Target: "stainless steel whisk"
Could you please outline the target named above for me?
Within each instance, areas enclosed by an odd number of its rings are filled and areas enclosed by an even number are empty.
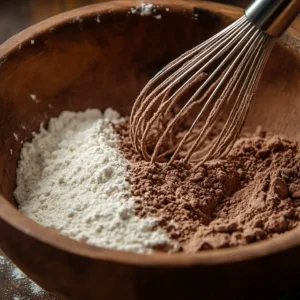
[[[137,99],[133,107],[130,120],[131,128],[130,133],[132,142],[136,150],[147,160],[154,162],[164,157],[171,163],[180,158],[185,162],[192,161],[198,166],[204,161],[222,157],[228,153],[241,131],[260,78],[277,37],[283,33],[300,12],[300,0],[255,0],[250,4],[241,18],[203,43],[190,50],[168,65],[153,78],[145,87]],[[207,137],[213,134],[213,130],[220,120],[220,116],[228,111],[227,119],[222,121],[223,126],[207,146]],[[186,126],[187,115],[192,116],[197,108],[199,113],[194,114],[194,122]],[[178,134],[183,127],[187,128],[183,135]]]

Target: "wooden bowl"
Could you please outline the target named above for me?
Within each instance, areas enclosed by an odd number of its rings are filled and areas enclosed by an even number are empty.
[[[140,1],[120,1],[104,3],[85,7],[53,17],[22,32],[0,47],[1,72],[0,77],[0,247],[27,275],[48,291],[64,299],[149,299],[238,298],[257,297],[270,289],[275,292],[292,287],[298,283],[300,272],[300,228],[274,239],[239,248],[202,252],[194,255],[176,254],[141,255],[102,249],[69,239],[28,219],[17,210],[13,197],[16,175],[16,169],[22,142],[30,140],[32,131],[37,131],[41,123],[67,109],[77,111],[95,107],[102,109],[110,106],[127,115],[134,100],[147,80],[169,61],[215,33],[242,14],[240,10],[227,6],[199,1],[164,1],[154,0],[156,4],[162,5],[156,14],[162,14],[161,20],[151,16],[144,17],[128,14],[129,8],[137,5]],[[253,127],[260,124],[277,133],[283,133],[294,139],[300,139],[300,83],[300,50],[299,32],[291,28],[275,48],[261,82],[257,96],[248,119],[248,126]],[[29,94],[36,94],[38,102],[32,100]],[[198,15],[198,22],[192,16],[194,10]],[[14,133],[18,135],[18,141],[14,137]]]

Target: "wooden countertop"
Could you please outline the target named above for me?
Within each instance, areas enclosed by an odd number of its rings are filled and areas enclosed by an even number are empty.
[[[31,281],[15,267],[13,263],[9,259],[5,258],[3,252],[2,254],[0,249],[0,299],[3,300],[58,300],[52,296],[48,293],[42,290]]]

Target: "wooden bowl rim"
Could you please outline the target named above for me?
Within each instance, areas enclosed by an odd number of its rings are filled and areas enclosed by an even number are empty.
[[[92,246],[69,238],[42,226],[25,216],[19,211],[0,194],[0,218],[9,225],[33,238],[59,250],[68,252],[76,255],[93,259],[111,261],[124,264],[137,265],[167,266],[172,267],[178,266],[226,264],[244,261],[277,253],[300,245],[300,228],[297,228],[279,237],[236,248],[221,249],[210,251],[205,251],[190,255],[182,253],[178,253],[170,255],[163,253],[156,253],[152,255],[131,253]],[[57,15],[30,27],[19,33],[0,46],[0,61],[5,61],[9,55],[17,51],[20,44],[24,45],[48,32],[53,28],[57,28],[67,23],[71,22],[77,17],[84,19],[100,14],[129,11],[130,8],[140,4],[140,0],[134,0],[126,1],[119,0],[96,4],[83,7]],[[208,3],[192,0],[188,2],[181,0],[152,0],[151,4],[165,6],[171,8],[171,11],[178,11],[191,13],[195,7],[210,11],[214,13],[222,14],[229,18],[236,18],[242,15],[242,10],[236,7],[212,2]],[[227,16],[230,11],[231,17]]]

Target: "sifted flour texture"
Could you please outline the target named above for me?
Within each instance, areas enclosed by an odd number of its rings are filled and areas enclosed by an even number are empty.
[[[98,110],[94,109],[83,112],[63,112],[58,118],[50,119],[48,131],[41,126],[39,134],[35,134],[32,142],[24,144],[17,172],[17,187],[14,194],[21,212],[42,225],[52,228],[71,238],[101,247],[137,252],[151,252],[153,247],[162,246],[169,249],[173,247],[165,231],[157,226],[159,219],[154,217],[140,218],[135,215],[135,202],[138,198],[131,196],[129,184],[126,180],[128,162],[118,150],[118,138],[111,124],[121,121],[118,113],[109,108],[103,114]]]

